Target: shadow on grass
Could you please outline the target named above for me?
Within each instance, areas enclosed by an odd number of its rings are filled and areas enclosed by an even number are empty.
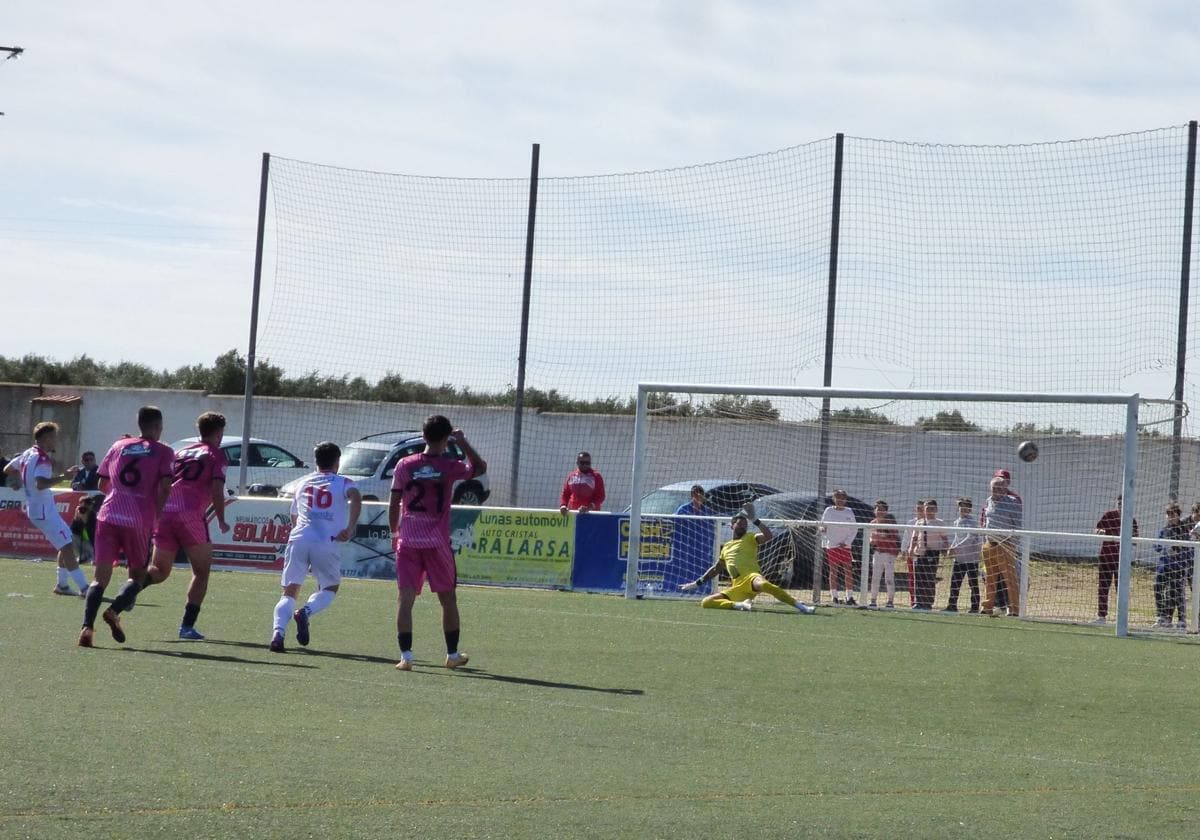
[[[363,654],[358,654],[315,649],[310,647],[300,647],[289,647],[287,652],[307,656],[327,657],[336,659],[374,664],[384,664],[395,665],[399,658],[389,658]],[[205,640],[211,644],[225,645],[262,650],[266,650],[265,644],[240,641],[224,640]]]
[[[582,691],[625,696],[642,696],[646,693],[642,689],[619,688],[609,688],[507,675],[496,674],[480,669],[467,667],[455,670],[455,674],[460,677],[489,680],[504,683],[536,687]]]
[[[295,668],[312,669],[317,666],[298,662],[276,661],[268,659],[246,659],[239,657],[204,653],[193,650],[163,650],[127,647],[119,648],[128,651],[181,659],[231,663],[237,664],[277,666]],[[185,644],[194,645],[198,643],[189,641]]]

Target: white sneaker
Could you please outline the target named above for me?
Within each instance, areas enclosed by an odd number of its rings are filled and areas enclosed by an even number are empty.
[[[746,611],[751,611],[751,601],[742,601],[740,602],[734,602],[733,607],[735,610]]]
[[[1176,623],[1176,629],[1180,631],[1187,631],[1187,623],[1181,620]]]
[[[1099,616],[1089,623],[1098,626],[1104,626],[1107,622],[1107,617]]]
[[[1167,619],[1159,617],[1154,623],[1154,627],[1159,628],[1169,628],[1172,626],[1170,621]]]
[[[817,608],[798,601],[795,605],[798,612],[802,614],[809,615],[814,614]]]

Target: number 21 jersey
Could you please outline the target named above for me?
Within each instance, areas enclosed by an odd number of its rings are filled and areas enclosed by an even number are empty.
[[[398,537],[404,547],[425,548],[449,545],[450,509],[454,482],[472,477],[474,469],[471,464],[447,455],[430,456],[424,452],[401,459],[394,475],[391,490],[401,493],[401,516]]]

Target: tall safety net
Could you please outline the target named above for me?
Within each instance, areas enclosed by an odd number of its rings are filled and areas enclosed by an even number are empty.
[[[586,449],[609,484],[608,510],[631,503],[629,446],[636,382],[649,379],[814,386],[822,384],[827,327],[832,326],[832,384],[843,387],[1118,392],[1168,399],[1173,391],[1188,131],[1184,126],[1098,139],[1004,147],[919,145],[844,137],[836,261],[833,252],[835,138],[750,157],[656,172],[542,179],[538,184],[518,490],[510,494],[529,189],[528,179],[453,179],[358,171],[274,157],[270,169],[268,264],[258,355],[303,382],[258,394],[335,395],[347,403],[262,404],[255,427],[300,450],[325,437],[344,442],[385,430],[414,428],[434,408],[461,422],[490,459],[493,503],[553,508],[576,453]],[[830,275],[835,264],[837,281],[830,322]]]

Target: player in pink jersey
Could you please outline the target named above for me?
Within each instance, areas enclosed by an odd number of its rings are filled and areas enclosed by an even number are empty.
[[[45,421],[37,423],[33,431],[34,445],[17,456],[4,467],[5,474],[16,477],[25,495],[24,510],[31,524],[43,534],[57,552],[57,583],[52,592],[56,594],[85,596],[87,581],[79,566],[72,544],[70,527],[59,512],[51,489],[56,482],[74,477],[79,468],[73,467],[58,475],[54,474],[51,454],[56,450],[59,427],[56,423]],[[73,580],[79,588],[78,594],[71,590],[67,580]]]
[[[180,639],[200,640],[204,638],[194,626],[207,590],[212,558],[212,549],[205,516],[210,505],[222,533],[230,531],[224,515],[227,459],[220,448],[226,423],[224,415],[207,411],[196,420],[200,441],[175,452],[170,493],[155,530],[153,555],[141,588],[167,580],[179,550],[185,551],[192,571],[185,608],[179,632]]]
[[[397,630],[401,656],[397,669],[407,671],[412,670],[412,608],[427,576],[431,591],[437,594],[442,607],[442,622],[447,648],[446,668],[456,668],[466,664],[469,658],[458,651],[460,620],[456,597],[457,573],[449,536],[450,506],[454,482],[486,473],[486,463],[468,442],[461,430],[454,430],[448,418],[434,414],[425,421],[422,431],[426,444],[424,452],[402,459],[395,472],[389,500],[389,523],[396,550],[396,569],[399,592]],[[468,457],[466,462],[458,460],[445,451],[454,441]]]
[[[154,406],[143,406],[138,410],[137,421],[140,437],[124,437],[113,444],[99,465],[100,488],[106,495],[97,517],[94,580],[88,589],[82,627],[78,641],[80,647],[93,647],[94,623],[119,555],[123,553],[128,567],[128,579],[103,615],[115,641],[122,643],[126,640],[118,615],[133,602],[147,567],[150,539],[158,516],[168,496],[171,484],[174,452],[160,441],[163,429],[162,411]]]
[[[341,451],[333,442],[322,442],[314,448],[314,458],[318,471],[307,475],[296,489],[291,506],[291,529],[285,552],[285,564],[281,579],[283,593],[274,610],[273,634],[268,647],[273,652],[285,653],[285,633],[290,619],[295,618],[297,626],[297,641],[306,647],[310,643],[309,624],[312,618],[331,604],[340,584],[341,576],[339,543],[346,542],[353,536],[362,508],[361,494],[352,481],[338,474]],[[294,610],[295,600],[309,570],[316,579],[318,588],[303,607]]]

